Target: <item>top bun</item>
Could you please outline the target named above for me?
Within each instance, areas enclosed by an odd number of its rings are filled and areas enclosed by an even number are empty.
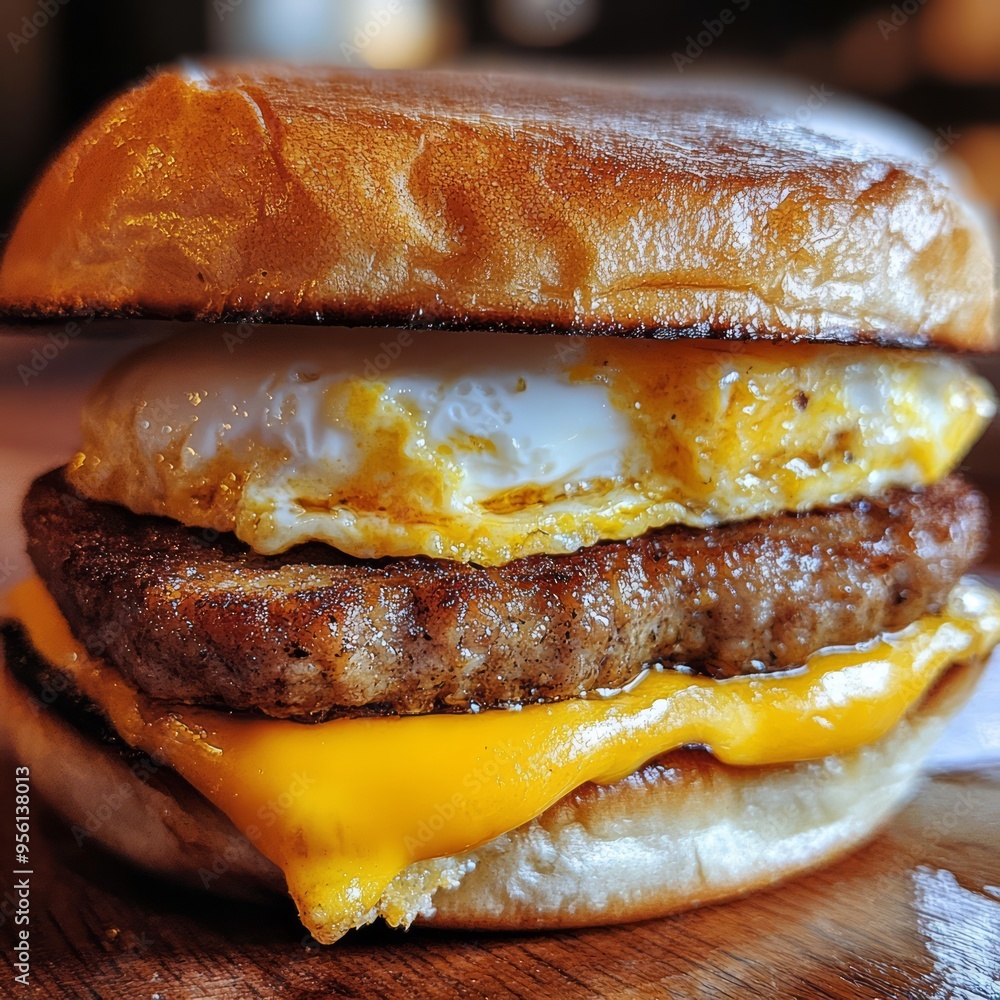
[[[788,117],[702,94],[457,72],[397,73],[252,65],[182,67],[161,72],[107,104],[49,166],[24,208],[0,267],[0,309],[10,317],[55,318],[78,314],[460,328],[629,335],[835,340],[976,350],[993,348],[991,253],[982,226],[951,189],[919,165],[869,147],[821,135]]]

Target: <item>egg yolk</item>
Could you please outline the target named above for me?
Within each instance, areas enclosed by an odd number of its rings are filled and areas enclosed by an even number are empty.
[[[271,555],[307,541],[322,541],[359,558],[422,555],[493,565],[537,553],[563,554],[604,539],[628,539],[665,524],[699,527],[825,505],[936,481],[958,465],[995,411],[991,389],[960,360],[914,352],[836,345],[786,345],[470,333],[262,328],[235,344],[215,327],[199,328],[138,352],[107,376],[84,411],[84,446],[71,465],[70,479],[84,494],[215,531],[231,531],[257,551]]]

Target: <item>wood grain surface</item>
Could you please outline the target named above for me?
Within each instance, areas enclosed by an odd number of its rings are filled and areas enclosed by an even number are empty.
[[[831,867],[746,899],[636,925],[552,934],[482,935],[369,929],[326,949],[304,941],[292,907],[254,907],[181,891],[139,875],[89,847],[79,848],[56,819],[36,817],[30,987],[13,983],[11,921],[3,924],[0,996],[124,998],[369,997],[747,997],[915,998],[1000,997],[1000,767],[943,773],[929,779],[914,802],[869,846]]]
[[[552,934],[485,935],[375,929],[355,934],[329,949],[305,941],[291,905],[270,907],[237,904],[179,890],[120,864],[86,842],[79,847],[63,824],[34,803],[32,824],[31,969],[27,988],[13,979],[13,761],[0,762],[0,996],[236,1000],[240,998],[411,997],[655,997],[1000,998],[1000,658],[995,658],[972,701],[941,743],[920,793],[881,836],[860,851],[828,868],[743,900],[636,925]],[[28,477],[66,458],[76,433],[75,409],[88,380],[121,345],[100,347],[95,364],[81,363],[83,345],[74,345],[36,382],[0,398],[0,582],[23,573],[16,508]],[[32,350],[29,341],[6,347],[3,368]]]

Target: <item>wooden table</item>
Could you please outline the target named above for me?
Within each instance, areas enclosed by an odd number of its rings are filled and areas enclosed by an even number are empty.
[[[916,799],[874,843],[832,867],[740,901],[636,925],[553,934],[488,935],[372,930],[358,933],[327,949],[305,945],[292,906],[270,908],[231,903],[176,889],[132,871],[90,847],[78,848],[63,826],[50,817],[36,823],[32,916],[31,988],[23,990],[12,983],[10,921],[1,929],[0,996],[133,998],[358,997],[748,997],[1000,997],[1000,765],[968,771],[950,770],[931,776]],[[1000,728],[995,709],[988,724]]]
[[[555,934],[481,935],[369,930],[326,949],[306,945],[291,907],[253,907],[177,890],[122,866],[86,843],[79,848],[59,821],[35,811],[31,986],[23,989],[12,981],[12,922],[0,926],[0,997],[177,998],[324,997],[754,997],[906,998],[1000,997],[1000,662],[997,658],[968,709],[941,743],[921,793],[876,841],[839,864],[747,899],[644,924]],[[0,561],[9,576],[20,571],[15,505],[26,477],[69,453],[76,424],[72,414],[90,369],[75,356],[55,367],[43,384],[0,397],[0,429],[14,419],[40,440],[17,445],[0,435],[5,475],[0,483]],[[3,896],[10,878],[12,763],[2,761],[2,844]]]

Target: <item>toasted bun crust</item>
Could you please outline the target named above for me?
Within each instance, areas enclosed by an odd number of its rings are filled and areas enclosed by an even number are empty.
[[[942,728],[970,693],[982,663],[955,665],[924,701],[877,744],[817,761],[762,768],[723,766],[702,750],[674,751],[613,786],[583,785],[533,821],[467,854],[412,865],[390,885],[372,919],[385,913],[448,927],[488,929],[552,928],[622,922],[653,917],[750,892],[830,860],[866,840],[910,793],[922,762]],[[224,816],[167,767],[148,772],[127,763],[120,750],[78,732],[55,711],[41,706],[0,664],[6,705],[4,737],[17,757],[31,765],[33,786],[72,824],[80,841],[89,837],[140,867],[244,899],[281,891],[283,876]]]
[[[163,71],[107,104],[48,168],[22,212],[0,269],[0,309],[12,317],[49,318],[74,314],[256,320],[658,336],[716,336],[858,341],[982,350],[993,347],[991,254],[982,227],[956,195],[920,166],[872,149],[818,134],[795,120],[706,96],[465,73],[385,73],[259,65],[194,67]]]

